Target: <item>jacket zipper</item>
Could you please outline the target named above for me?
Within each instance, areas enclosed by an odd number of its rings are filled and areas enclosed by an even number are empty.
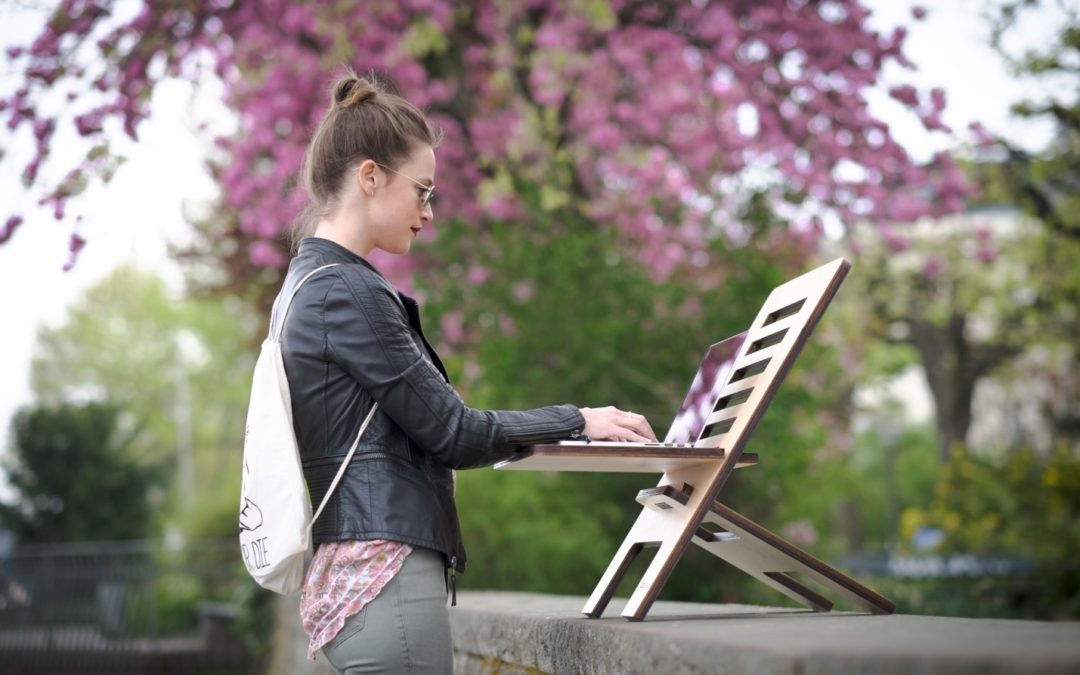
[[[452,607],[456,606],[456,570],[457,556],[455,555],[450,558],[450,566],[448,569],[448,573],[449,585],[451,593],[451,605]]]
[[[583,435],[580,430],[576,428],[569,431],[553,430],[549,428],[545,430],[538,430],[534,431],[530,430],[506,434],[506,441],[512,444],[521,445],[526,445],[539,443],[561,439],[568,437],[575,440],[580,440]]]

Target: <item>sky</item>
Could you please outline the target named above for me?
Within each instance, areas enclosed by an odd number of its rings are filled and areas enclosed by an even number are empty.
[[[72,205],[70,211],[84,215],[78,231],[89,241],[72,272],[62,272],[72,225],[55,221],[49,211],[35,207],[18,180],[23,163],[10,159],[28,154],[29,137],[2,140],[9,158],[0,163],[0,202],[3,206],[2,222],[13,209],[24,213],[26,221],[7,245],[0,246],[0,407],[0,448],[6,447],[9,420],[17,408],[33,402],[28,374],[38,328],[62,324],[68,306],[84,291],[121,264],[132,263],[162,273],[176,293],[181,293],[181,273],[167,255],[166,242],[183,243],[190,232],[183,215],[186,208],[213,198],[215,186],[203,167],[210,135],[196,131],[199,121],[211,121],[211,131],[227,129],[230,122],[220,105],[220,87],[211,80],[195,94],[191,85],[170,81],[156,91],[150,119],[139,128],[140,141],[126,144],[127,161],[107,188],[94,188]],[[1050,141],[1050,127],[1024,123],[1009,116],[1009,104],[1040,92],[1036,86],[1018,82],[1007,73],[1000,57],[989,48],[989,28],[980,15],[986,0],[934,0],[918,3],[902,0],[875,0],[864,3],[872,9],[871,25],[886,33],[899,23],[910,27],[904,51],[919,69],[913,72],[891,67],[884,72],[885,82],[944,88],[949,102],[943,120],[961,133],[971,121],[979,120],[990,130],[1033,150]],[[882,92],[870,97],[871,111],[889,123],[895,137],[917,158],[926,159],[935,151],[955,146],[958,139],[925,134],[913,116],[901,110]],[[7,5],[0,29],[0,50],[23,43],[37,34],[43,22],[42,11]],[[1021,25],[1016,45],[1041,45],[1059,20],[1055,12],[1045,12]],[[11,91],[11,68],[1,55],[0,92]],[[917,3],[929,10],[925,21],[912,22],[910,9]],[[64,157],[64,143],[58,143],[53,156]]]

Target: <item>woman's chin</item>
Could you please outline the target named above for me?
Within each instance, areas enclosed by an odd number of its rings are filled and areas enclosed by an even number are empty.
[[[403,255],[408,253],[411,249],[412,241],[404,242],[393,245],[381,246],[375,247],[388,254],[395,255]]]

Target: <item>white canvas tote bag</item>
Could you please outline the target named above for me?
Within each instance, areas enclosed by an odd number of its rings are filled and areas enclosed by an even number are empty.
[[[313,555],[311,529],[338,484],[378,406],[374,405],[364,421],[355,440],[314,516],[303,472],[293,425],[290,393],[280,349],[280,326],[276,332],[274,327],[283,323],[289,307],[298,290],[312,275],[335,265],[326,265],[311,272],[301,279],[282,307],[280,295],[275,301],[270,323],[270,329],[255,366],[245,432],[239,525],[241,553],[248,572],[260,586],[280,594],[293,594],[302,589],[307,566]],[[279,310],[283,321],[274,322]]]

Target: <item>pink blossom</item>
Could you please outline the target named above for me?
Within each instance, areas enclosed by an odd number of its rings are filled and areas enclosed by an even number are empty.
[[[906,240],[901,237],[888,225],[883,225],[878,228],[879,232],[889,248],[894,252],[902,252],[908,248],[908,244]]]
[[[35,121],[33,127],[33,135],[38,142],[44,142],[51,136],[55,128],[55,120],[50,118],[40,119]]]
[[[249,247],[248,253],[252,263],[258,267],[279,267],[285,263],[285,257],[275,245],[265,240],[255,240]]]
[[[447,132],[439,153],[440,219],[455,219],[482,234],[493,221],[523,219],[526,210],[516,194],[478,195],[478,187],[494,177],[510,175],[521,185],[544,185],[567,166],[571,208],[618,231],[626,258],[648,265],[658,276],[674,273],[708,248],[708,202],[721,212],[737,199],[730,185],[750,165],[782,174],[766,197],[771,206],[811,195],[818,207],[846,220],[857,209],[868,217],[902,220],[961,206],[967,185],[947,163],[918,168],[866,107],[866,94],[888,61],[905,65],[902,27],[883,38],[867,25],[867,9],[853,0],[837,0],[821,16],[821,3],[675,3],[673,19],[647,4],[613,3],[619,21],[611,25],[563,3],[540,0],[518,3],[405,0],[400,3],[286,3],[279,0],[188,3],[182,8],[143,0],[134,19],[109,23],[112,1],[64,3],[66,21],[48,26],[27,51],[8,52],[22,70],[21,88],[1,104],[10,129],[32,122],[40,147],[26,174],[34,182],[54,140],[50,115],[38,114],[50,88],[77,83],[115,97],[99,108],[82,96],[71,101],[63,123],[94,144],[116,122],[134,139],[148,112],[147,102],[158,82],[158,64],[171,76],[195,77],[204,67],[221,77],[225,103],[235,114],[239,129],[217,142],[213,171],[222,193],[223,222],[234,222],[254,266],[282,266],[279,237],[304,203],[294,185],[308,135],[321,116],[330,78],[326,60],[384,71]],[[904,85],[889,94],[916,111],[930,128],[943,129],[944,95]],[[420,17],[434,23],[452,48],[423,53],[405,39]],[[83,77],[78,68],[57,69],[72,60],[74,44],[82,44],[104,68]],[[843,159],[877,176],[862,183],[842,180],[831,171]],[[408,256],[379,258],[389,273],[407,278],[417,269]],[[743,104],[757,111],[756,129],[741,135],[735,111]],[[38,188],[60,212],[64,199],[53,185]]]
[[[523,281],[515,284],[512,289],[512,295],[519,303],[525,303],[532,299],[535,293],[535,288],[531,282]]]
[[[598,150],[608,152],[615,150],[621,145],[622,139],[621,133],[615,125],[609,124],[598,124],[588,131],[586,137],[586,141]]]
[[[512,318],[504,314],[500,314],[498,318],[498,324],[500,332],[503,336],[514,336],[518,334],[518,330],[516,325]]]
[[[521,209],[516,199],[508,195],[492,198],[484,204],[484,211],[490,218],[508,222],[513,220],[521,215]]]
[[[968,127],[973,136],[976,146],[984,149],[993,146],[997,144],[997,140],[980,122],[971,122]]]
[[[468,284],[472,286],[478,286],[484,284],[486,280],[490,277],[490,272],[487,268],[477,265],[469,268],[466,278]]]
[[[86,244],[86,240],[76,233],[72,233],[69,239],[69,256],[62,268],[65,272],[70,271],[74,266],[80,252]]]
[[[927,129],[933,131],[941,131],[947,133],[951,133],[951,128],[944,123],[939,113],[934,112],[921,116],[922,123]]]
[[[930,257],[924,263],[922,271],[923,275],[929,279],[935,279],[943,273],[945,269],[945,265],[944,261],[937,257]]]
[[[904,85],[890,88],[888,93],[895,99],[909,106],[914,107],[918,105],[918,96],[915,88],[909,85]]]
[[[798,545],[811,547],[818,542],[818,532],[811,521],[805,518],[787,523],[783,528],[783,536]]]
[[[442,338],[448,343],[452,345],[459,344],[464,336],[463,319],[461,312],[451,311],[443,314],[440,320],[440,327]]]
[[[933,107],[934,111],[939,112],[945,109],[946,103],[946,96],[944,90],[940,88],[933,88],[930,92],[930,100]]]
[[[30,185],[35,181],[42,159],[41,155],[37,155],[25,166],[22,175],[23,184]]]
[[[23,222],[22,216],[12,215],[7,220],[2,231],[0,231],[0,244],[6,243],[13,235],[15,231]]]

